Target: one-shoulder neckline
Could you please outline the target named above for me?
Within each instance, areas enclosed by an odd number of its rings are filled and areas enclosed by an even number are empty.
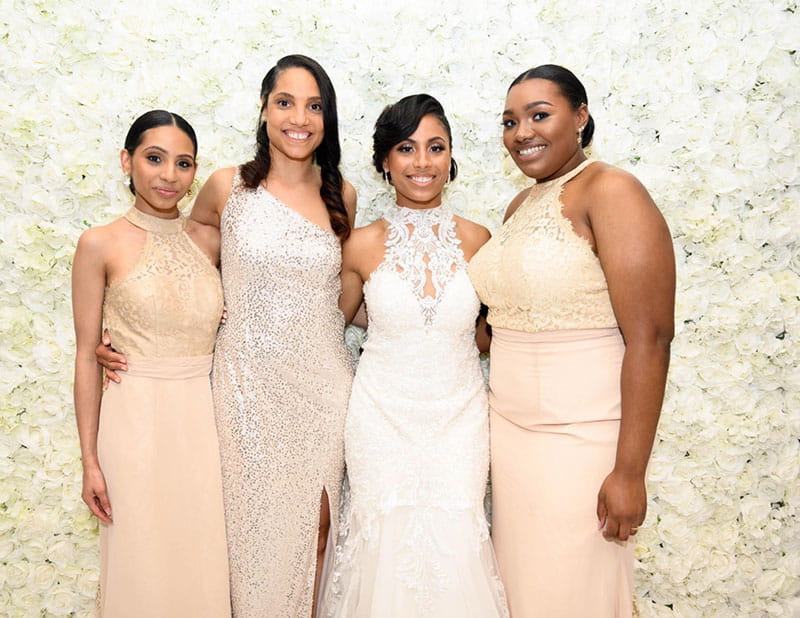
[[[311,220],[284,202],[265,187],[263,183],[259,183],[257,190],[260,190],[264,192],[275,202],[285,209],[292,213],[301,220],[316,229],[330,237],[335,238],[338,242],[338,237],[332,229],[327,229]]]

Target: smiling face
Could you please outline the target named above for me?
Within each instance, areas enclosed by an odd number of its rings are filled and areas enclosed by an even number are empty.
[[[184,131],[173,125],[153,127],[141,134],[140,142],[132,154],[123,148],[121,155],[121,164],[124,172],[130,176],[136,191],[135,206],[143,212],[157,216],[175,216],[177,204],[185,195],[194,180],[196,170],[194,146],[191,139]]]
[[[586,158],[577,138],[588,120],[588,108],[584,103],[576,110],[562,94],[558,84],[546,79],[534,78],[521,82],[510,89],[503,114],[503,142],[516,164],[524,174],[541,182],[561,176],[575,167]]]
[[[442,189],[449,177],[451,161],[451,152],[448,133],[442,123],[434,116],[425,114],[411,136],[392,147],[383,163],[384,171],[389,172],[396,191],[396,201],[399,206],[421,209],[434,207],[440,205]]]
[[[293,67],[285,70],[280,73],[262,111],[262,119],[265,123],[270,144],[270,155],[275,156],[283,156],[295,160],[307,160],[313,158],[314,153],[324,138],[324,122],[322,102],[318,85],[312,74],[305,69]]]

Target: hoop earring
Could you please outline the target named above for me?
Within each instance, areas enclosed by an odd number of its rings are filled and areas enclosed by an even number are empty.
[[[385,182],[387,186],[392,186],[391,173],[386,170],[383,170],[382,175],[383,181]]]

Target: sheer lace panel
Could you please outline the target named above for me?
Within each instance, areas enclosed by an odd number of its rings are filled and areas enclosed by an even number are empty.
[[[388,224],[388,234],[384,259],[378,270],[395,270],[411,287],[418,300],[426,325],[432,324],[442,292],[459,268],[466,266],[455,231],[455,223],[451,211],[443,206],[422,210],[396,206],[390,209],[384,216]]]

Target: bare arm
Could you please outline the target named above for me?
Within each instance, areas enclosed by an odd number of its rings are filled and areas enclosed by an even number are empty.
[[[645,474],[654,439],[664,395],[674,323],[675,267],[671,238],[666,223],[644,187],[634,178],[626,173],[612,168],[598,176],[591,191],[593,204],[589,216],[600,260],[607,279],[612,304],[625,344],[621,373],[622,416],[614,469],[604,481],[599,492],[597,513],[606,537],[624,540],[643,522],[646,514]]]
[[[348,215],[348,217],[351,227],[354,227],[357,208],[357,195],[353,185],[344,179],[342,194],[344,205]]]
[[[339,301],[339,306],[344,315],[346,324],[350,324],[362,304],[363,296],[363,280],[356,264],[359,256],[358,246],[360,243],[359,234],[354,232],[342,247],[342,265],[341,278],[342,290]]]
[[[101,338],[102,322],[102,308],[106,278],[105,265],[104,236],[102,230],[90,230],[82,235],[74,258],[72,274],[72,293],[76,346],[74,401],[81,448],[83,471],[83,486],[82,497],[94,515],[105,522],[111,523],[111,507],[107,494],[105,480],[99,464],[97,453],[97,437],[99,422],[101,391],[101,369],[96,361],[94,351]]]

